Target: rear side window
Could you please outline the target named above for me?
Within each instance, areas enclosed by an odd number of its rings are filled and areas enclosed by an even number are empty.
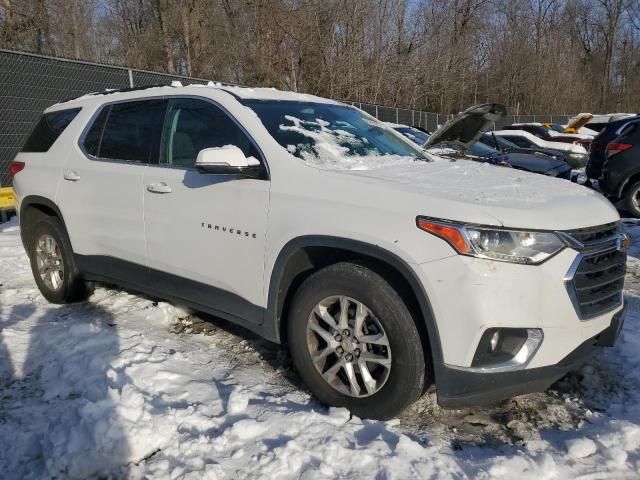
[[[106,108],[97,118],[85,137],[84,144],[86,152],[100,158],[107,159],[139,162],[144,163],[158,163],[159,146],[167,101],[162,99],[151,100],[135,101],[115,104]]]
[[[34,128],[23,147],[22,152],[47,152],[53,144],[75,117],[76,117],[81,108],[70,109],[57,111],[44,114]]]

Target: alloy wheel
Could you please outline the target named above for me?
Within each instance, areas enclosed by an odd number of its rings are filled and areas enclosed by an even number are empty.
[[[60,247],[54,238],[48,234],[44,234],[37,240],[35,252],[38,272],[46,287],[52,291],[56,291],[62,288],[64,277],[64,265],[61,252]]]
[[[389,376],[392,361],[389,339],[381,323],[369,308],[361,302],[346,296],[331,296],[319,302],[309,316],[307,324],[307,344],[311,359],[316,369],[327,383],[343,394],[358,398],[368,397],[378,392],[385,384]]]

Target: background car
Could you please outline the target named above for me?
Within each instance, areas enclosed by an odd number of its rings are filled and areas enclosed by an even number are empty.
[[[586,127],[597,132],[601,132],[609,123],[616,122],[620,120],[628,120],[636,116],[638,114],[630,113],[611,113],[609,114],[597,115],[593,115],[592,118],[585,126]]]
[[[586,149],[580,145],[544,140],[524,130],[497,130],[492,133],[521,147],[528,148],[547,148],[562,151],[565,161],[573,168],[583,168],[586,164],[589,157]]]
[[[580,145],[588,150],[593,137],[588,135],[560,133],[553,129],[540,124],[532,123],[527,123],[525,124],[515,124],[503,127],[502,130],[524,130],[546,141],[569,143]]]
[[[587,124],[593,120],[593,115],[589,113],[582,113],[571,119],[567,125],[563,129],[563,133],[584,133],[580,131],[587,125]]]
[[[638,118],[638,116],[625,116],[620,119],[605,123],[601,131],[594,139],[591,146],[588,163],[586,169],[586,174],[589,179],[598,180],[602,174],[602,168],[606,158],[606,153],[607,145],[617,136],[621,133],[621,129],[631,121]]]
[[[512,167],[516,169],[569,180],[571,179],[571,167],[564,161],[555,159],[546,155],[539,155],[524,153],[505,153],[492,148],[480,142],[476,142],[469,147],[467,151],[463,153],[458,147],[450,145],[440,145],[442,147],[457,151],[462,155],[473,160],[499,165]],[[455,155],[447,152],[440,152],[441,156],[457,158]]]
[[[421,146],[426,143],[431,133],[425,130],[414,127],[401,124],[386,123],[386,125],[392,128],[400,133],[413,142]]]
[[[464,158],[496,165],[509,166],[517,169],[566,179],[570,179],[571,173],[571,167],[562,160],[549,155],[532,152],[505,152],[491,147],[478,141],[472,141],[484,137],[483,130],[490,125],[488,118],[499,115],[500,107],[496,107],[488,114],[474,117],[467,111],[457,116],[431,135],[415,128],[397,124],[387,124],[416,143],[427,148],[431,152],[443,157],[457,159]],[[423,143],[422,138],[427,138]]]
[[[522,147],[502,137],[493,134],[493,132],[486,132],[479,139],[480,142],[490,147],[503,153],[524,153],[539,156],[544,158],[549,157],[553,158],[555,160],[562,161],[566,163],[563,151],[540,147],[534,147],[528,148]]]
[[[627,123],[619,129],[619,134],[607,144],[601,178],[598,185],[604,194],[615,200],[622,200],[624,209],[636,218],[640,218],[640,120],[636,120]]]

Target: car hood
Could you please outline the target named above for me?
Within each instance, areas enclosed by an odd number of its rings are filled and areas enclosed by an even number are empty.
[[[565,133],[574,133],[578,132],[580,128],[581,128],[588,123],[593,119],[593,115],[589,113],[582,113],[570,121],[570,122],[565,128]]]
[[[373,195],[380,200],[379,208],[390,209],[456,221],[517,228],[548,230],[565,230],[599,225],[619,220],[619,216],[614,208],[603,196],[588,188],[566,181],[519,170],[465,160],[454,161],[442,159],[432,162],[408,162],[404,164],[366,170],[347,170],[334,173],[356,177],[361,181],[357,189],[351,180],[343,185],[354,199],[371,199]]]
[[[505,106],[497,103],[490,103],[472,107],[457,115],[442,126],[431,135],[423,147],[428,148],[443,142],[456,144],[461,146],[465,150],[479,139],[481,135],[491,127],[493,123],[505,116],[507,111]]]
[[[532,155],[540,158],[555,157],[560,161],[564,161],[565,156],[568,152],[540,147],[538,148],[529,148],[519,147],[516,149],[510,150],[504,153],[509,154],[514,153]]]
[[[539,173],[544,173],[554,169],[562,168],[570,169],[566,162],[558,160],[546,155],[539,155],[524,153],[507,153],[508,163],[515,167],[529,171]]]

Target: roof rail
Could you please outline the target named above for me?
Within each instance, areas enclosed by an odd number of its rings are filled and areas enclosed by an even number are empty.
[[[135,87],[131,87],[118,89],[106,89],[101,92],[93,92],[69,98],[65,98],[62,102],[66,102],[74,100],[78,98],[84,97],[88,95],[91,96],[106,95],[118,93],[123,93],[144,90],[153,88],[173,86],[171,87],[176,87],[179,85],[174,85],[172,81],[172,85],[162,84],[153,84]]]

